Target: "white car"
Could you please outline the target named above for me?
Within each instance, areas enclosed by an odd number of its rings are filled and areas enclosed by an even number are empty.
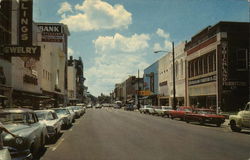
[[[169,111],[173,110],[172,106],[160,106],[160,108],[156,108],[155,111],[157,115],[164,117],[166,116],[169,117]]]
[[[70,113],[68,109],[64,108],[53,108],[53,109],[57,114],[58,117],[62,119],[62,123],[61,127],[64,128],[69,128],[71,125],[72,127],[73,117]]]
[[[55,111],[53,110],[36,110],[35,113],[37,116],[39,120],[39,122],[44,124],[45,126],[46,124],[47,132],[47,138],[50,140],[54,140],[58,137],[59,137],[61,131],[62,119],[58,117]]]
[[[149,109],[153,108],[152,107],[152,105],[145,105],[139,109],[140,113],[149,113]]]

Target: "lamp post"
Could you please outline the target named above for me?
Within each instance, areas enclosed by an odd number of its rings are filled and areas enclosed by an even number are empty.
[[[174,46],[174,42],[172,42],[172,56],[173,70],[173,76],[172,74],[173,78],[173,101],[172,105],[173,109],[176,109],[176,93],[175,78],[175,59]],[[154,51],[154,53],[164,52],[168,52],[169,51],[160,50],[158,51]]]

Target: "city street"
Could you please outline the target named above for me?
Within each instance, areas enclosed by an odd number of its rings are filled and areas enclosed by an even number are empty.
[[[59,140],[54,144],[48,145],[40,160],[127,160],[211,160],[219,159],[222,160],[248,160],[250,157],[250,132],[237,133],[231,132],[230,128],[224,125],[220,128],[212,126],[202,126],[194,123],[190,124],[177,120],[142,114],[136,111],[133,112],[116,109],[106,108],[100,109],[88,109],[85,115],[76,121],[72,128],[66,131],[63,131],[63,134]]]

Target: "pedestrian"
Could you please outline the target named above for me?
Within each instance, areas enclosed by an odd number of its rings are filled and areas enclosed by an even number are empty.
[[[2,135],[1,135],[3,131],[11,135],[16,138],[17,136],[18,138],[18,136],[12,133],[7,129],[6,129],[2,123],[0,121],[0,150],[3,149],[3,144]]]

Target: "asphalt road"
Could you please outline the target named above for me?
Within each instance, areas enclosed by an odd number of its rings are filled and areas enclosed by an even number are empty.
[[[134,112],[104,108],[102,109],[88,109],[86,114],[82,118],[78,120],[70,130],[64,132],[62,136],[55,144],[49,145],[41,160],[250,160],[250,132],[236,133],[231,132],[229,128],[225,126],[220,127],[220,128],[212,126],[203,126],[196,124],[188,124],[184,122],[160,117],[142,114]]]

